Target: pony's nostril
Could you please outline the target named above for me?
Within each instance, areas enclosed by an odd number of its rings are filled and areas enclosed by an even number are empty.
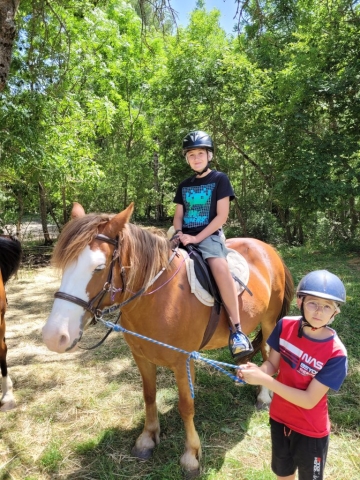
[[[61,335],[59,340],[59,344],[61,347],[67,345],[68,341],[69,341],[69,337],[66,335]]]

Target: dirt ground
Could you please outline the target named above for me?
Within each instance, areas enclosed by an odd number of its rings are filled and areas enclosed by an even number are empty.
[[[49,351],[42,341],[41,330],[51,310],[54,294],[60,284],[60,277],[52,267],[48,266],[35,269],[20,269],[17,278],[12,278],[6,286],[8,304],[6,316],[6,339],[8,347],[8,353],[7,358],[11,377],[18,380],[26,374],[26,366],[35,362],[43,363],[60,361],[60,355]]]

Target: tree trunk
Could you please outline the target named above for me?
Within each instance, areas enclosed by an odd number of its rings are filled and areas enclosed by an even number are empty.
[[[46,199],[45,190],[41,182],[38,182],[39,192],[40,213],[43,232],[44,235],[45,245],[52,245],[52,241],[49,234],[48,230],[47,221],[47,216]]]
[[[7,80],[10,68],[12,50],[14,41],[16,34],[15,16],[19,5],[20,0],[0,0],[0,92],[4,90]]]
[[[19,193],[16,197],[18,201],[18,210],[16,228],[16,235],[19,239],[20,237],[22,220],[24,212],[24,205],[22,196]]]
[[[239,221],[242,229],[242,236],[247,236],[247,225],[243,215],[237,198],[235,196],[234,201],[235,209],[238,221]]]
[[[61,189],[62,199],[63,220],[63,225],[67,224],[68,218],[66,204],[66,188],[64,184]]]
[[[354,240],[358,225],[358,214],[356,210],[356,206],[355,199],[352,195],[349,199],[350,219],[350,225],[351,239]]]
[[[160,204],[159,199],[160,195],[159,186],[159,180],[158,176],[159,166],[159,160],[157,152],[154,152],[153,157],[153,169],[154,181],[155,203],[155,221],[159,221],[160,215]]]

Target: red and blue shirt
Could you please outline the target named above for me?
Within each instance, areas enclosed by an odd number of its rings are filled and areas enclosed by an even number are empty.
[[[277,380],[285,385],[305,391],[314,377],[321,383],[334,390],[339,390],[347,374],[347,351],[334,330],[327,327],[332,335],[325,339],[321,340],[310,337],[303,332],[302,337],[298,335],[302,317],[284,317],[277,324],[267,341],[270,347],[279,352],[281,356]],[[327,394],[323,397],[313,409],[305,409],[291,403],[274,393],[270,408],[270,417],[276,421],[284,424],[290,429],[310,437],[319,438],[326,436],[330,433],[330,422],[328,412]]]

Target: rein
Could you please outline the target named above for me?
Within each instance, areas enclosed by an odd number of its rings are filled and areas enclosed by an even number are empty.
[[[126,276],[125,269],[122,265],[119,253],[121,243],[118,235],[115,240],[103,234],[97,234],[93,239],[105,242],[115,247],[113,253],[111,263],[110,262],[108,277],[101,291],[87,302],[80,298],[60,291],[55,292],[54,297],[60,299],[73,303],[92,313],[93,317],[90,324],[94,324],[103,319],[103,315],[107,315],[119,310],[119,313],[115,324],[117,324],[121,316],[121,308],[143,294],[161,275],[165,270],[164,266],[160,271],[151,281],[146,287],[143,287],[122,303],[114,305],[106,309],[100,309],[99,306],[106,294],[110,292],[126,291]],[[118,289],[112,288],[113,270],[117,259],[119,259],[120,270],[122,281],[122,287]],[[87,348],[78,345],[78,347],[84,350],[91,350],[96,348],[102,344],[114,329],[113,327],[107,331],[105,335],[98,343],[91,347]],[[169,264],[173,261],[174,257],[178,255],[175,249],[169,260]],[[180,266],[173,276],[177,274],[181,266]],[[78,341],[80,341],[82,336],[83,331],[81,331],[81,335]],[[93,305],[97,302],[96,307]],[[164,286],[167,282],[160,287]]]

